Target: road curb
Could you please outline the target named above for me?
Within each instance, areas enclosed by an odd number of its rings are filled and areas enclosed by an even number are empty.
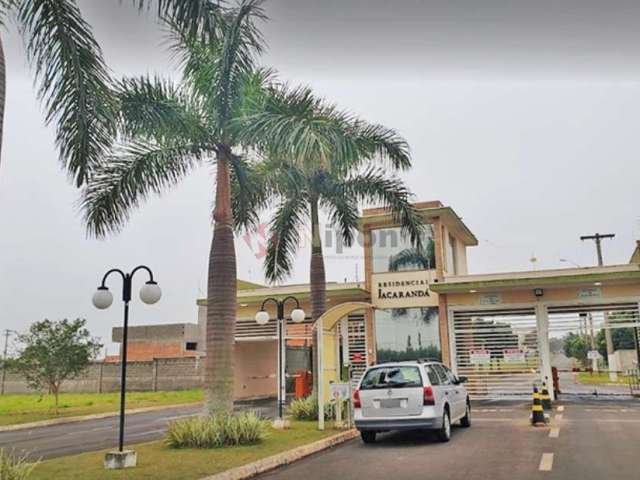
[[[350,430],[333,436],[284,452],[271,456],[243,466],[234,468],[214,475],[201,478],[200,480],[244,480],[294,462],[352,439],[358,436],[357,430]]]
[[[14,431],[37,428],[50,426],[81,422],[83,421],[101,419],[115,417],[119,415],[118,411],[114,412],[107,412],[99,414],[71,417],[66,417],[48,420],[20,424],[3,426],[0,426],[0,433]],[[197,405],[199,403],[185,403],[187,404],[168,405],[162,406],[148,407],[130,410],[125,411],[127,415],[132,414],[158,411]]]

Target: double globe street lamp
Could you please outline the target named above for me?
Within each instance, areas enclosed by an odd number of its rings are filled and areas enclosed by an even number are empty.
[[[109,466],[109,459],[106,463],[108,468],[121,468],[129,466],[135,466],[135,454],[130,459],[123,453],[124,441],[125,407],[126,383],[127,351],[129,305],[132,295],[132,278],[138,271],[143,270],[148,273],[149,279],[141,288],[139,294],[140,299],[146,304],[155,304],[160,300],[162,293],[160,288],[154,280],[152,271],[146,266],[140,265],[127,274],[119,269],[112,269],[106,272],[99,287],[93,296],[92,301],[95,307],[102,310],[110,307],[113,302],[113,295],[106,285],[107,278],[113,273],[119,274],[123,280],[122,299],[124,303],[124,320],[121,352],[121,376],[119,437],[118,450],[119,456],[112,457],[106,456],[114,459],[113,464]]]
[[[291,295],[281,300],[274,298],[268,298],[263,301],[260,311],[256,313],[255,320],[260,325],[266,325],[270,319],[269,313],[265,309],[266,304],[270,302],[276,304],[277,322],[277,330],[278,352],[277,362],[278,408],[278,420],[276,425],[284,427],[283,411],[286,400],[286,382],[285,384],[286,372],[285,366],[286,360],[286,350],[285,333],[286,327],[285,312],[285,304],[289,301],[295,302],[295,307],[291,312],[291,320],[295,323],[302,323],[305,319],[305,313],[300,307],[299,300]]]

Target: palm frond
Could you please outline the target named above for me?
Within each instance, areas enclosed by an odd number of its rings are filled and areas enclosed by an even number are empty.
[[[231,184],[232,208],[234,215],[234,225],[237,230],[251,230],[256,228],[258,224],[260,211],[266,207],[271,194],[270,183],[267,178],[263,176],[255,164],[249,162],[244,158],[236,155],[232,155],[231,160]]]
[[[133,3],[138,5],[139,10],[156,3],[158,14],[161,18],[170,21],[188,38],[205,43],[215,42],[219,37],[219,19],[226,7],[227,2],[219,0],[133,0]]]
[[[424,231],[424,225],[417,210],[411,202],[412,195],[402,181],[396,177],[387,175],[384,171],[374,168],[370,168],[363,173],[348,178],[344,183],[343,187],[345,195],[358,201],[369,202],[374,202],[389,210],[394,221],[400,225],[402,233],[408,236],[413,245],[418,249],[422,249],[422,239]]]
[[[353,197],[345,195],[344,185],[333,176],[321,171],[310,183],[319,196],[321,207],[328,211],[331,225],[338,230],[344,244],[349,247],[353,244],[354,234],[357,229],[359,216],[357,200]]]
[[[309,87],[292,87],[282,84],[275,84],[267,91],[262,103],[256,104],[254,111],[247,110],[240,120],[242,124],[240,140],[272,155],[285,158],[293,164],[309,171],[321,168],[329,169],[334,156],[347,156],[355,152],[356,145],[345,135],[351,118],[349,114],[337,110],[334,106],[315,96]]]
[[[279,205],[270,224],[270,234],[267,246],[267,253],[264,266],[266,278],[272,282],[281,281],[289,275],[293,266],[293,261],[299,245],[300,235],[300,228],[304,221],[304,217],[307,213],[307,196],[301,193],[290,192],[293,194],[284,199]]]
[[[237,8],[226,9],[218,20],[221,34],[216,42],[207,44],[191,39],[175,24],[169,23],[172,35],[173,49],[183,68],[183,75],[194,91],[207,100],[207,106],[209,114],[220,135],[227,135],[227,128],[232,116],[241,106],[241,93],[248,77],[254,73],[256,59],[264,47],[264,41],[256,25],[256,21],[267,19],[261,5],[264,0],[243,0]]]
[[[120,104],[120,121],[122,133],[128,138],[140,137],[161,142],[167,139],[180,138],[186,141],[206,143],[208,136],[208,132],[205,124],[206,120],[202,116],[202,108],[197,99],[188,92],[176,86],[173,82],[156,77],[152,78],[142,76],[133,78],[124,78],[119,83],[117,93]]]
[[[200,145],[171,143],[161,144],[137,141],[121,147],[114,155],[106,158],[104,163],[94,171],[83,191],[81,205],[89,234],[100,237],[119,231],[128,220],[131,210],[137,207],[152,193],[160,193],[180,180],[198,163],[206,151]]]
[[[411,167],[411,159],[409,146],[406,140],[402,137],[393,129],[377,124],[370,124],[360,120],[355,123],[352,133],[353,137],[358,149],[358,157],[362,159],[367,159],[387,163],[393,168],[397,170],[405,170]]]
[[[75,1],[51,0],[22,1],[18,11],[18,22],[25,40],[28,56],[35,69],[39,98],[44,102],[47,124],[56,121],[56,141],[63,164],[78,186],[82,185],[114,139],[116,115],[109,74],[100,49],[89,26],[83,19]]]

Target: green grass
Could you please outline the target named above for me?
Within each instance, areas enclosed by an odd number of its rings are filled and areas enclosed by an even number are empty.
[[[135,446],[138,457],[138,467],[131,469],[116,471],[106,471],[103,466],[105,451],[83,454],[45,461],[38,465],[29,480],[63,479],[68,480],[119,480],[123,479],[130,480],[195,480],[258,460],[336,434],[336,430],[317,431],[317,422],[305,422],[293,421],[290,430],[278,431],[270,428],[267,438],[257,445],[232,447],[215,449],[170,449],[161,442],[146,443]]]
[[[117,412],[119,408],[119,393],[92,394],[61,394],[59,404],[59,414],[55,415],[54,404],[54,397],[50,395],[41,396],[37,394],[13,395],[0,396],[0,426],[25,423],[64,417],[68,417],[111,412]],[[202,390],[184,390],[186,391],[136,392],[127,393],[127,408],[131,409],[200,402],[203,398]]]
[[[576,374],[576,378],[577,382],[582,384],[597,385],[611,384],[624,385],[628,385],[628,377],[623,375],[618,374],[618,378],[616,382],[612,382],[609,377],[608,373],[597,373],[581,372]]]

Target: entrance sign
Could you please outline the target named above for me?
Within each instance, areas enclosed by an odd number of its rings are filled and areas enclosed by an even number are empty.
[[[329,385],[330,391],[330,397],[335,400],[346,400],[350,398],[349,393],[349,383],[332,383]]]
[[[513,348],[508,349],[504,349],[503,354],[503,358],[506,363],[525,363],[526,360],[524,351],[519,349]]]
[[[480,298],[480,304],[483,305],[494,305],[501,304],[502,302],[502,298],[500,294],[483,294]]]
[[[491,360],[491,353],[487,350],[472,350],[469,352],[470,362],[471,364],[478,365],[489,364]]]
[[[371,284],[372,303],[378,308],[383,309],[403,308],[439,306],[438,295],[430,291],[429,287],[431,272],[427,270],[420,271],[401,272],[392,272],[377,274],[373,274]]]
[[[592,360],[596,359],[595,360],[602,358],[601,354],[596,350],[590,350],[587,354],[587,358]]]
[[[588,288],[582,288],[578,290],[578,298],[597,298],[602,297],[602,292],[600,288],[594,287],[590,287]]]

